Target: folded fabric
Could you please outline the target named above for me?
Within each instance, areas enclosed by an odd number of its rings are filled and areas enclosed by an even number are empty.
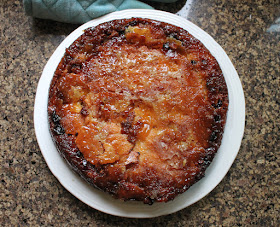
[[[152,7],[144,3],[137,0],[23,0],[24,8],[27,15],[39,18],[45,19],[49,19],[62,22],[79,24],[84,23],[94,18],[96,18],[106,14],[112,12],[125,9],[152,9]],[[178,1],[176,0],[154,0],[152,1],[164,2],[168,3]]]

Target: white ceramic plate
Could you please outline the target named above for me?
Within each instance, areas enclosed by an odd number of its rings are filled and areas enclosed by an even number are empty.
[[[173,14],[161,11],[153,10],[142,10],[136,9],[115,12],[89,22],[81,26],[73,32],[60,44],[47,63],[44,69],[39,82],[36,95],[34,111],[34,120],[36,136],[42,153],[51,171],[64,187],[81,201],[98,210],[106,213],[118,216],[134,218],[149,218],[173,213],[187,207],[201,199],[214,189],[225,176],[232,164],[239,150],[244,131],[245,115],[245,102],[242,87],[237,73],[229,58],[222,48],[208,34],[192,23],[183,18]],[[229,106],[225,130],[221,146],[211,164],[207,169],[205,177],[195,184],[187,191],[170,202],[166,203],[156,203],[151,206],[134,201],[124,202],[114,199],[109,195],[94,188],[88,184],[74,172],[70,168],[64,160],[60,156],[53,142],[48,128],[47,105],[49,87],[55,70],[63,55],[67,47],[82,34],[84,29],[111,20],[132,17],[140,17],[154,19],[176,25],[183,28],[200,40],[218,61],[225,77],[228,89],[229,97]]]

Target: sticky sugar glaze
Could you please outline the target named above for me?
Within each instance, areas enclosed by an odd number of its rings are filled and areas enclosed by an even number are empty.
[[[133,18],[107,22],[88,29],[67,49],[55,73],[49,90],[48,113],[51,133],[59,151],[71,166],[85,179],[96,187],[122,200],[138,200],[151,205],[154,201],[167,202],[186,190],[204,176],[205,170],[212,160],[220,145],[226,118],[228,102],[227,88],[219,64],[202,43],[193,37],[186,31],[173,25],[148,19]]]

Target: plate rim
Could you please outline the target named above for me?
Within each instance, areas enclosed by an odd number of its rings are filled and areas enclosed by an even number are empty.
[[[241,82],[237,73],[231,61],[221,46],[207,33],[196,25],[184,18],[168,12],[158,10],[144,9],[129,9],[111,13],[96,19],[90,21],[80,26],[67,36],[56,49],[45,66],[37,86],[34,108],[34,122],[35,134],[42,154],[51,172],[63,186],[67,190],[82,202],[95,209],[105,213],[117,216],[131,218],[151,218],[174,213],[195,203],[204,197],[209,193],[220,183],[227,173],[235,159],[240,148],[244,132],[245,124],[245,100]],[[84,29],[108,21],[115,19],[140,17],[153,19],[176,25],[183,28],[195,37],[201,41],[217,60],[224,74],[224,75],[231,74],[225,77],[228,89],[233,93],[229,97],[229,108],[228,113],[234,111],[234,116],[237,121],[230,125],[227,118],[225,133],[231,125],[235,129],[236,137],[233,144],[231,144],[234,148],[228,160],[226,160],[226,165],[222,172],[208,190],[200,192],[196,199],[192,200],[186,205],[179,201],[180,206],[172,205],[178,201],[178,197],[182,198],[187,193],[202,184],[206,180],[211,168],[217,161],[217,156],[224,145],[223,140],[221,146],[212,162],[206,171],[206,176],[199,181],[184,193],[168,203],[164,203],[164,205],[173,209],[163,209],[163,205],[155,204],[151,206],[144,205],[140,202],[123,202],[124,210],[122,207],[112,208],[109,211],[107,205],[102,207],[92,203],[88,198],[77,194],[72,184],[73,178],[70,183],[64,180],[65,175],[60,173],[63,168],[55,165],[62,162],[61,160],[50,161],[48,155],[49,150],[53,149],[54,144],[48,144],[46,140],[46,133],[50,134],[49,129],[45,127],[47,115],[47,101],[49,84],[54,74],[50,75],[49,70],[54,71],[56,68],[67,47],[82,34]],[[70,171],[78,178],[76,184],[87,184],[75,173],[74,173],[68,165]],[[107,199],[113,203],[109,205],[113,206],[121,202],[114,199]],[[94,193],[102,197],[101,192],[93,189]],[[223,58],[214,56],[220,53]],[[233,82],[236,87],[231,87]],[[187,30],[185,26],[189,26]],[[127,205],[131,211],[127,209]]]

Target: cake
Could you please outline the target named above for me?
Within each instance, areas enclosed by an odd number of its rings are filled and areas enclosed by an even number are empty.
[[[72,169],[94,187],[110,194],[117,199],[141,201],[149,205],[155,202],[167,202],[184,192],[205,175],[205,171],[213,159],[221,143],[225,125],[228,106],[228,93],[224,77],[217,61],[199,40],[182,28],[163,22],[142,18],[131,18],[109,21],[88,29],[68,47],[55,72],[49,89],[48,114],[50,132],[57,149]]]

